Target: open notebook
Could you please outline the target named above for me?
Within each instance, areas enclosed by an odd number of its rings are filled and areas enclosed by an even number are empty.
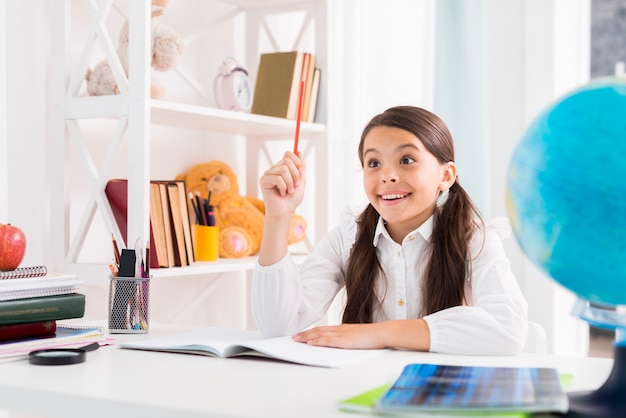
[[[259,356],[306,365],[324,367],[339,367],[380,354],[383,350],[366,350],[344,349],[311,346],[293,341],[291,337],[282,337],[265,339],[259,332],[253,331],[216,327],[208,327],[163,337],[148,339],[144,339],[134,342],[125,342],[120,344],[120,348],[147,350],[180,353],[197,354],[224,358],[240,356]]]

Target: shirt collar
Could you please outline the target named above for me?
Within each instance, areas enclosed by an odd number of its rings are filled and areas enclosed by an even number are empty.
[[[420,234],[423,237],[424,241],[429,242],[432,234],[434,219],[434,215],[431,215],[422,225],[408,235]],[[391,241],[392,240],[386,228],[384,220],[380,217],[379,217],[373,240],[373,244],[376,248],[379,240],[382,236]]]

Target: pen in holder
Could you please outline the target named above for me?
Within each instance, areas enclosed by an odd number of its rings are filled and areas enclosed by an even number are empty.
[[[196,225],[194,227],[195,236],[194,243],[194,247],[196,261],[214,261],[218,259],[219,255],[219,227],[215,226]]]
[[[149,291],[150,277],[127,277],[109,276],[110,280],[109,293],[109,319],[108,323],[109,333],[148,333],[149,329]]]

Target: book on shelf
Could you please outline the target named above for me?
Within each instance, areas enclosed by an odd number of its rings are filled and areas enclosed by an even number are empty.
[[[150,185],[150,268],[181,266],[188,265],[195,260],[193,249],[189,211],[186,196],[184,181],[180,180],[151,180]],[[127,244],[128,181],[124,179],[113,179],[108,181],[105,190],[112,212],[124,240]]]
[[[7,300],[0,302],[0,325],[7,325],[23,323],[29,323],[43,321],[79,318],[83,317],[85,310],[85,295],[78,293],[26,298],[24,299]]]
[[[375,402],[374,410],[379,413],[388,414],[411,414],[411,416],[425,416],[429,414],[454,414],[460,416],[466,414],[493,416],[497,415],[546,412],[556,412],[565,413],[568,409],[568,398],[562,388],[557,369],[552,368],[532,367],[500,367],[423,364],[409,364],[404,367],[400,375]]]
[[[34,277],[39,277],[47,275],[47,267],[42,265],[40,266],[30,266],[18,267],[12,270],[0,270],[0,280],[5,279],[12,279]]]
[[[167,182],[172,228],[174,240],[175,258],[177,266],[183,266],[190,265],[194,259],[191,232],[190,221],[186,195],[185,186],[183,181]]]
[[[167,261],[160,262],[160,267],[171,267],[176,266],[174,247],[174,240],[171,225],[171,218],[168,187],[166,183],[162,182],[152,182],[158,184],[161,200],[161,211],[163,218],[163,222],[165,241],[165,247],[160,251],[165,251],[167,255]]]
[[[154,263],[162,267],[170,267],[169,258],[167,250],[166,236],[164,219],[160,189],[160,185],[151,181],[150,186],[150,220],[154,242],[151,242],[151,246],[155,247],[156,256],[158,261]]]
[[[0,302],[19,299],[76,293],[80,291],[84,281],[72,273],[67,274],[54,274],[38,277],[29,277],[0,281]]]
[[[173,233],[173,240],[175,255],[175,262],[177,266],[185,266],[189,264],[187,260],[186,253],[183,230],[180,203],[178,197],[178,188],[176,184],[168,183],[167,186],[168,190],[170,214],[171,226]]]
[[[304,57],[304,53],[299,51],[268,53],[261,54],[255,86],[251,113],[277,117],[291,119],[296,119],[297,105],[299,95],[299,85],[302,78],[302,72]]]
[[[309,105],[307,117],[306,122],[315,122],[316,118],[319,100],[320,91],[321,75],[321,69],[316,67],[314,70],[309,101]]]
[[[192,218],[190,214],[190,209],[187,198],[188,196],[185,183],[182,179],[175,183],[178,190],[179,204],[180,208],[184,239],[186,253],[188,264],[195,262],[195,258],[193,240],[191,227],[192,223]]]
[[[263,338],[259,331],[254,331],[217,327],[207,327],[167,336],[141,340],[133,342],[120,342],[120,348],[204,355],[208,356],[226,358],[246,356],[262,357],[305,365],[323,367],[341,367],[356,361],[368,359],[386,350],[359,350],[312,346],[294,341],[291,337]]]
[[[56,321],[52,320],[50,321],[42,321],[18,324],[4,325],[0,326],[0,341],[14,340],[22,339],[28,337],[33,337],[51,335],[56,332]]]
[[[313,79],[316,61],[316,56],[309,53],[305,53],[305,60],[303,66],[303,72],[302,79],[304,82],[303,103],[301,121],[308,121],[309,114],[310,108]]]
[[[128,195],[128,181],[125,179],[114,179],[108,181],[105,187],[105,191],[111,210],[126,246],[128,246],[127,227]],[[150,268],[159,268],[160,261],[157,255],[151,219],[150,224]]]

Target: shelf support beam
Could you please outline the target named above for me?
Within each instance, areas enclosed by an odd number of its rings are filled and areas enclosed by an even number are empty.
[[[150,168],[149,164],[150,158],[150,77],[145,75],[150,75],[151,53],[151,16],[150,3],[146,1],[130,1],[129,6],[129,51],[136,51],[129,58],[129,87],[128,91],[129,109],[128,132],[128,216],[127,245],[134,249],[134,241],[139,238],[142,248],[149,239],[149,223],[150,203],[149,194]]]

